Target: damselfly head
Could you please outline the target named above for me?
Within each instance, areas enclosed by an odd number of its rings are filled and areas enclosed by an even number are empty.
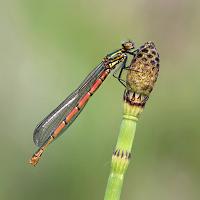
[[[130,41],[127,41],[122,43],[122,47],[127,51],[128,50],[134,49],[135,47],[135,43],[134,42],[129,40]]]
[[[155,82],[156,82],[158,76],[159,68],[159,61],[160,61],[158,52],[153,42],[146,42],[145,44],[140,47],[134,52],[136,54],[131,62],[130,67],[127,74],[127,88],[134,92],[148,96],[152,90]]]

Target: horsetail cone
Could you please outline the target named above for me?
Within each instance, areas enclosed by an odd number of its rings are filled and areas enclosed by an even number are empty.
[[[143,107],[144,107],[145,104],[153,88],[158,76],[159,68],[159,61],[160,61],[158,52],[153,42],[146,42],[146,43],[136,50],[134,58],[131,63],[129,69],[127,73],[126,82],[127,87],[124,96],[126,102],[128,102],[132,105]]]

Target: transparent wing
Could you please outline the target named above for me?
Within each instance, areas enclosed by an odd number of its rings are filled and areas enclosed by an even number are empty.
[[[106,68],[103,62],[101,62],[96,68],[92,70],[80,85],[77,89],[70,94],[64,101],[47,116],[37,125],[34,131],[33,136],[33,140],[35,144],[36,145],[40,147],[46,142],[53,133],[54,131],[70,112],[77,104],[82,97],[88,92],[94,83],[105,69]],[[68,128],[75,119],[80,114],[81,110],[72,118],[71,123],[67,124],[66,128]]]

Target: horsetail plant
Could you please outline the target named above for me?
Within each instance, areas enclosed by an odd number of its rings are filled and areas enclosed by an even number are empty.
[[[159,70],[159,55],[155,46],[153,42],[147,42],[135,51],[135,55],[127,71],[126,82],[126,88],[124,93],[123,118],[121,124],[120,130],[117,143],[114,151],[112,157],[111,165],[111,169],[109,177],[105,194],[104,200],[119,200],[123,183],[124,176],[129,164],[131,156],[131,151],[135,133],[136,129],[136,125],[139,117],[142,112],[152,90],[157,79]]]

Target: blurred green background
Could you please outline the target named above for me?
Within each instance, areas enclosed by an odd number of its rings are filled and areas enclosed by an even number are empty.
[[[116,142],[122,115],[122,97],[124,88],[111,75],[90,101],[83,112],[72,126],[67,130],[63,136],[50,146],[37,167],[33,168],[26,163],[36,149],[32,140],[32,133],[37,123],[66,97],[102,59],[106,54],[120,48],[121,42],[127,39],[133,39],[137,47],[149,40],[154,41],[160,53],[161,59],[161,67],[158,81],[138,124],[134,143],[132,160],[126,175],[121,200],[128,200],[169,200],[198,200],[200,195],[200,165],[199,104],[200,66],[199,45],[200,25],[199,1],[188,1],[130,0],[121,1],[107,0],[96,1],[86,0],[71,1],[67,0],[10,0],[1,2],[0,11],[0,93],[0,125],[1,129],[0,150],[0,200],[44,199],[53,200],[99,200],[103,199],[105,189],[110,168],[111,155]]]

